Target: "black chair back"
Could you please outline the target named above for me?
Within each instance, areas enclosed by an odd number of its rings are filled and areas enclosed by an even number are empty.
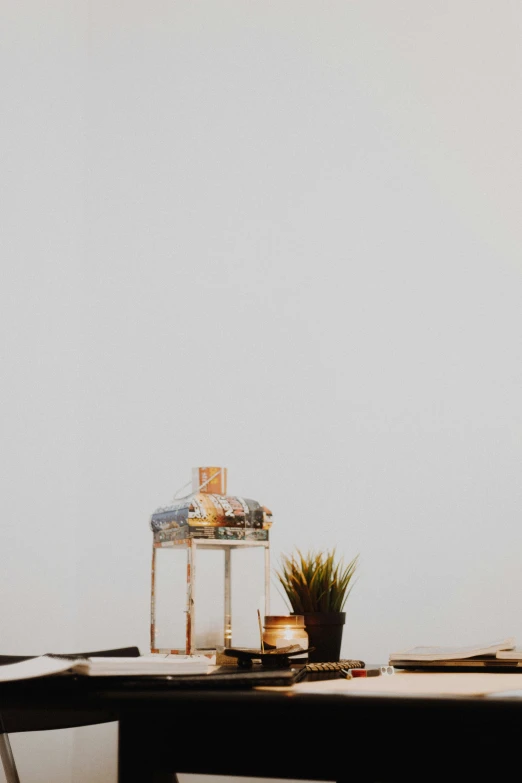
[[[63,710],[60,718],[53,716],[52,710],[19,710],[10,707],[2,709],[0,705],[0,735],[21,732],[48,730],[60,728],[71,728],[108,722],[116,719],[99,710],[84,710],[72,711],[64,721]],[[141,653],[137,646],[125,647],[74,653],[58,653],[66,657],[74,658],[81,657],[138,657]],[[38,656],[0,655],[0,666],[27,660]]]

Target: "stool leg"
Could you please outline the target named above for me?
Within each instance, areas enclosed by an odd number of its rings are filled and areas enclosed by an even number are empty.
[[[6,778],[7,783],[20,783],[20,782],[8,734],[2,733],[0,736],[0,755]]]

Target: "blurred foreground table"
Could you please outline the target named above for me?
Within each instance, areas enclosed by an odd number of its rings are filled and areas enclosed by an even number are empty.
[[[0,710],[48,714],[49,729],[112,721],[119,721],[118,783],[172,783],[177,772],[229,776],[382,783],[390,781],[443,781],[500,780],[503,775],[517,775],[522,765],[522,697],[449,695],[411,696],[305,691],[296,686],[292,689],[206,690],[182,690],[111,678],[64,677],[0,684]]]

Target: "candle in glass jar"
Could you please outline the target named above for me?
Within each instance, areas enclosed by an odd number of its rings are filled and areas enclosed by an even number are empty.
[[[300,615],[289,615],[285,616],[265,616],[264,621],[263,642],[266,648],[281,648],[293,645],[298,645],[305,650],[308,649],[309,641],[304,622],[304,616]],[[303,656],[292,656],[292,659],[300,660],[308,657],[305,653]]]

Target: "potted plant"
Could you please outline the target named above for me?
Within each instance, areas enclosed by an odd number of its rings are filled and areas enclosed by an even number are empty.
[[[280,567],[275,569],[275,573],[283,589],[293,614],[303,615],[310,646],[316,648],[308,654],[310,661],[339,661],[343,629],[346,616],[344,609],[347,600],[355,584],[354,577],[359,561],[358,554],[346,564],[342,557],[337,557],[335,548],[328,550],[311,550],[305,553],[298,549],[291,555],[281,554]]]

